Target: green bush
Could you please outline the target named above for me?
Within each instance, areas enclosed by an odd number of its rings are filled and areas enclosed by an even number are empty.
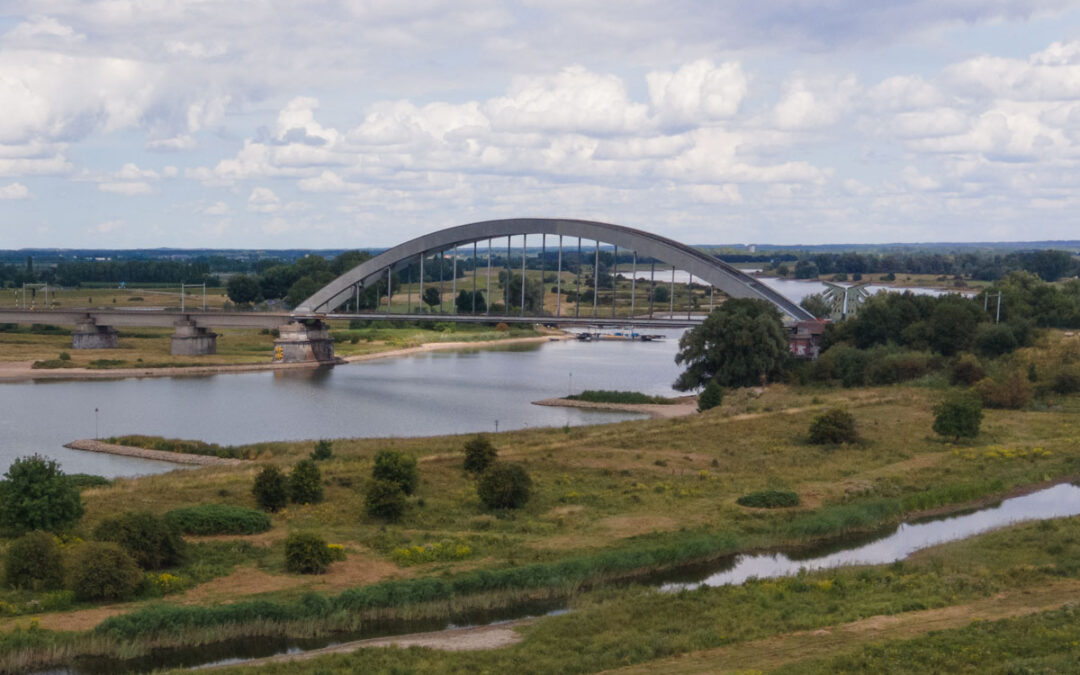
[[[956,439],[977,437],[982,419],[982,405],[979,395],[970,391],[956,392],[947,396],[934,408],[935,418],[933,425],[933,430],[940,435]]]
[[[985,378],[975,385],[975,389],[981,399],[983,406],[990,408],[1013,409],[1023,409],[1031,402],[1033,395],[1033,388],[1028,378],[1017,371],[1000,380]]]
[[[464,470],[469,473],[482,474],[497,458],[497,450],[486,436],[481,434],[474,437],[465,443],[464,448],[465,455],[464,464]]]
[[[981,323],[976,331],[975,344],[975,349],[982,355],[989,358],[994,358],[1012,352],[1020,345],[1012,328],[1007,324],[1001,323],[995,324]]]
[[[71,557],[69,568],[69,585],[79,600],[122,600],[131,598],[139,587],[144,575],[134,560],[118,544],[107,542],[87,542],[78,546]]]
[[[16,589],[47,590],[59,588],[63,585],[63,562],[59,543],[52,533],[40,531],[32,531],[13,541],[8,548],[4,563],[4,576],[6,584]]]
[[[326,439],[322,439],[317,441],[311,454],[311,459],[318,461],[322,461],[329,460],[332,456],[332,450],[333,442]]]
[[[78,489],[60,469],[58,463],[37,455],[14,459],[0,484],[0,526],[23,532],[32,530],[59,531],[69,527],[79,520],[83,513],[82,499]]]
[[[255,478],[252,491],[258,505],[262,510],[270,512],[277,512],[288,504],[288,484],[285,475],[275,466],[265,466]]]
[[[321,473],[313,459],[306,459],[298,462],[294,467],[289,477],[289,495],[292,502],[299,504],[311,504],[323,502],[323,490]]]
[[[950,371],[950,380],[952,384],[961,384],[969,386],[973,385],[981,380],[985,377],[985,372],[977,357],[971,354],[961,354],[953,364]]]
[[[848,443],[853,443],[858,440],[858,436],[854,416],[850,413],[840,408],[833,408],[815,417],[809,428],[809,442],[813,444],[826,445]]]
[[[520,464],[499,462],[492,465],[480,478],[477,485],[478,496],[487,507],[493,509],[513,509],[520,508],[526,504],[530,496],[532,481],[525,469]]]
[[[750,493],[739,497],[736,501],[737,504],[748,507],[761,508],[782,508],[798,506],[800,502],[799,496],[795,492],[774,490],[764,490]]]
[[[240,534],[252,534],[264,532],[271,528],[271,520],[265,513],[244,507],[222,504],[203,504],[194,506],[178,508],[166,513],[164,517],[182,532],[193,535]]]
[[[718,406],[722,404],[723,398],[725,393],[723,388],[716,380],[711,380],[706,386],[698,398],[698,404],[697,408],[700,413]]]
[[[285,544],[285,552],[286,568],[289,572],[301,574],[320,574],[324,573],[332,560],[332,556],[326,541],[312,533],[296,532],[288,535]]]
[[[184,551],[184,543],[177,527],[167,519],[156,516],[148,512],[129,512],[101,521],[93,531],[93,538],[98,541],[111,542],[120,546],[142,569],[151,570],[174,566],[182,560]]]
[[[406,495],[410,495],[414,493],[419,481],[419,476],[417,462],[415,458],[393,450],[380,450],[375,454],[372,476],[376,481],[389,481],[397,484]]]
[[[1067,395],[1080,391],[1080,370],[1075,367],[1069,367],[1061,370],[1055,374],[1051,387],[1052,391],[1058,394]]]
[[[370,516],[392,521],[400,519],[404,512],[407,503],[406,495],[398,483],[385,480],[372,480],[369,484],[365,496],[365,511]]]
[[[97,475],[81,473],[67,475],[69,482],[74,486],[80,489],[94,487],[107,486],[112,484],[112,480]]]
[[[584,390],[580,394],[568,395],[565,399],[599,403],[638,404],[673,404],[676,400],[660,396],[653,396],[634,391],[588,390]]]

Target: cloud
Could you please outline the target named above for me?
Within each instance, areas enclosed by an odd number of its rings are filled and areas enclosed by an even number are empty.
[[[682,66],[675,72],[655,71],[648,74],[646,78],[651,106],[661,120],[669,124],[682,125],[706,122],[713,119],[730,117],[735,114],[748,91],[748,80],[739,62],[722,63],[718,68],[711,60],[702,59]]]
[[[224,215],[230,212],[229,206],[224,201],[218,201],[204,208],[199,212],[205,215]]]
[[[123,220],[111,220],[98,224],[94,229],[95,232],[103,234],[116,232],[124,228],[125,224]]]
[[[787,130],[806,130],[829,126],[838,123],[851,106],[852,99],[859,89],[855,77],[815,79],[811,79],[801,76],[796,76],[785,82],[783,94],[774,111],[775,122],[779,128]]]
[[[8,185],[0,187],[0,200],[15,200],[26,199],[31,196],[28,188],[20,183],[14,182]]]
[[[248,210],[263,213],[272,213],[278,211],[281,207],[281,200],[271,189],[262,187],[256,187],[252,191],[248,199]]]

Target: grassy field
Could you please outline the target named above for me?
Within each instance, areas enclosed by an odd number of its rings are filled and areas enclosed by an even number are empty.
[[[73,308],[126,309],[136,308],[181,309],[181,288],[179,284],[172,286],[155,284],[148,288],[131,287],[123,289],[115,288],[72,288],[57,290],[50,287],[48,295],[48,306],[52,308],[68,309]],[[0,309],[23,308],[22,288],[0,290]],[[228,300],[224,287],[207,287],[205,297],[207,309],[220,309]],[[186,287],[184,294],[184,306],[189,309],[201,308],[203,303],[203,288]],[[26,306],[46,309],[45,292],[40,287],[34,296],[27,289]]]
[[[488,512],[478,500],[474,480],[462,471],[464,437],[334,440],[333,458],[320,463],[326,499],[322,504],[292,505],[271,517],[271,530],[256,535],[199,538],[185,564],[168,572],[179,579],[158,595],[103,607],[28,592],[0,591],[6,637],[0,641],[0,662],[21,663],[29,654],[132,653],[155,644],[192,644],[230,634],[317,634],[379,616],[442,616],[462,607],[491,608],[535,597],[568,597],[578,612],[536,623],[521,644],[498,652],[451,655],[415,650],[330,657],[310,664],[273,666],[268,672],[344,672],[390,670],[390,654],[409,672],[502,672],[511,659],[530,664],[528,672],[589,672],[638,664],[660,673],[723,670],[708,659],[734,658],[711,652],[825,626],[846,625],[873,617],[973,606],[967,618],[986,614],[979,604],[997,595],[1069,582],[1050,596],[1080,597],[1080,523],[1071,520],[1021,527],[944,547],[893,567],[829,572],[732,588],[667,595],[640,588],[588,588],[614,578],[745,550],[806,545],[831,537],[871,531],[911,515],[967,505],[1025,486],[1080,476],[1080,397],[1061,397],[1028,411],[987,410],[979,439],[964,444],[948,444],[931,434],[932,407],[943,392],[933,377],[913,385],[854,389],[772,387],[729,392],[722,406],[692,417],[589,427],[520,430],[489,436],[502,458],[523,463],[534,480],[534,498],[519,512]],[[210,467],[126,480],[84,490],[86,513],[73,536],[84,538],[102,519],[130,510],[166,511],[207,502],[252,507],[251,481],[262,462],[287,468],[313,451],[313,442],[264,443],[236,452],[258,458],[248,466]],[[364,515],[363,496],[376,450],[394,448],[419,459],[421,482],[401,521],[391,525]],[[284,571],[284,538],[292,531],[312,531],[345,548],[347,558],[319,576],[290,575]],[[805,440],[812,416],[833,405],[843,405],[855,416],[863,442],[837,447],[811,446]],[[796,491],[800,506],[780,509],[745,508],[735,502],[741,495],[766,489]],[[1065,358],[1061,339],[1017,356],[1037,362]],[[703,667],[685,671],[658,659],[692,652]],[[108,634],[91,631],[109,617],[136,612],[136,616]],[[758,669],[789,667],[777,656]],[[419,554],[434,549],[455,551],[446,557]],[[808,655],[832,659],[835,651]],[[38,632],[27,638],[31,618]]]

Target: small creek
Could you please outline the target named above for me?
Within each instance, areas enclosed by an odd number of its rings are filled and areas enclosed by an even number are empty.
[[[856,565],[880,565],[902,560],[921,550],[940,544],[959,540],[1017,523],[1080,515],[1080,487],[1063,483],[1022,496],[1006,499],[996,505],[966,513],[917,522],[904,522],[886,534],[834,542],[826,547],[794,553],[750,554],[731,556],[712,563],[688,566],[638,579],[634,583],[649,585],[669,592],[706,586],[741,584],[752,578],[774,578],[794,575],[803,570],[812,571]],[[192,667],[233,664],[250,659],[304,651],[367,638],[490,624],[509,620],[568,612],[565,599],[521,604],[499,610],[466,613],[446,619],[399,622],[370,626],[359,634],[341,634],[315,639],[269,638],[245,638],[194,648],[159,650],[145,657],[129,660],[85,659],[70,667],[39,671],[38,675],[103,675],[107,673],[139,673],[161,668]]]

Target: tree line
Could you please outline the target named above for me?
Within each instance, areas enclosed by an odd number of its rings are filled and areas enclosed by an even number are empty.
[[[819,253],[801,256],[795,263],[773,261],[767,267],[782,276],[792,276],[796,278],[815,278],[821,275],[845,274],[850,275],[873,274],[927,274],[957,276],[978,280],[997,281],[1015,271],[1026,271],[1037,275],[1044,281],[1052,282],[1080,274],[1080,260],[1067,250],[1018,251],[1002,254],[998,253],[974,252],[951,254],[913,252],[909,253],[866,254],[854,252],[836,253]]]

